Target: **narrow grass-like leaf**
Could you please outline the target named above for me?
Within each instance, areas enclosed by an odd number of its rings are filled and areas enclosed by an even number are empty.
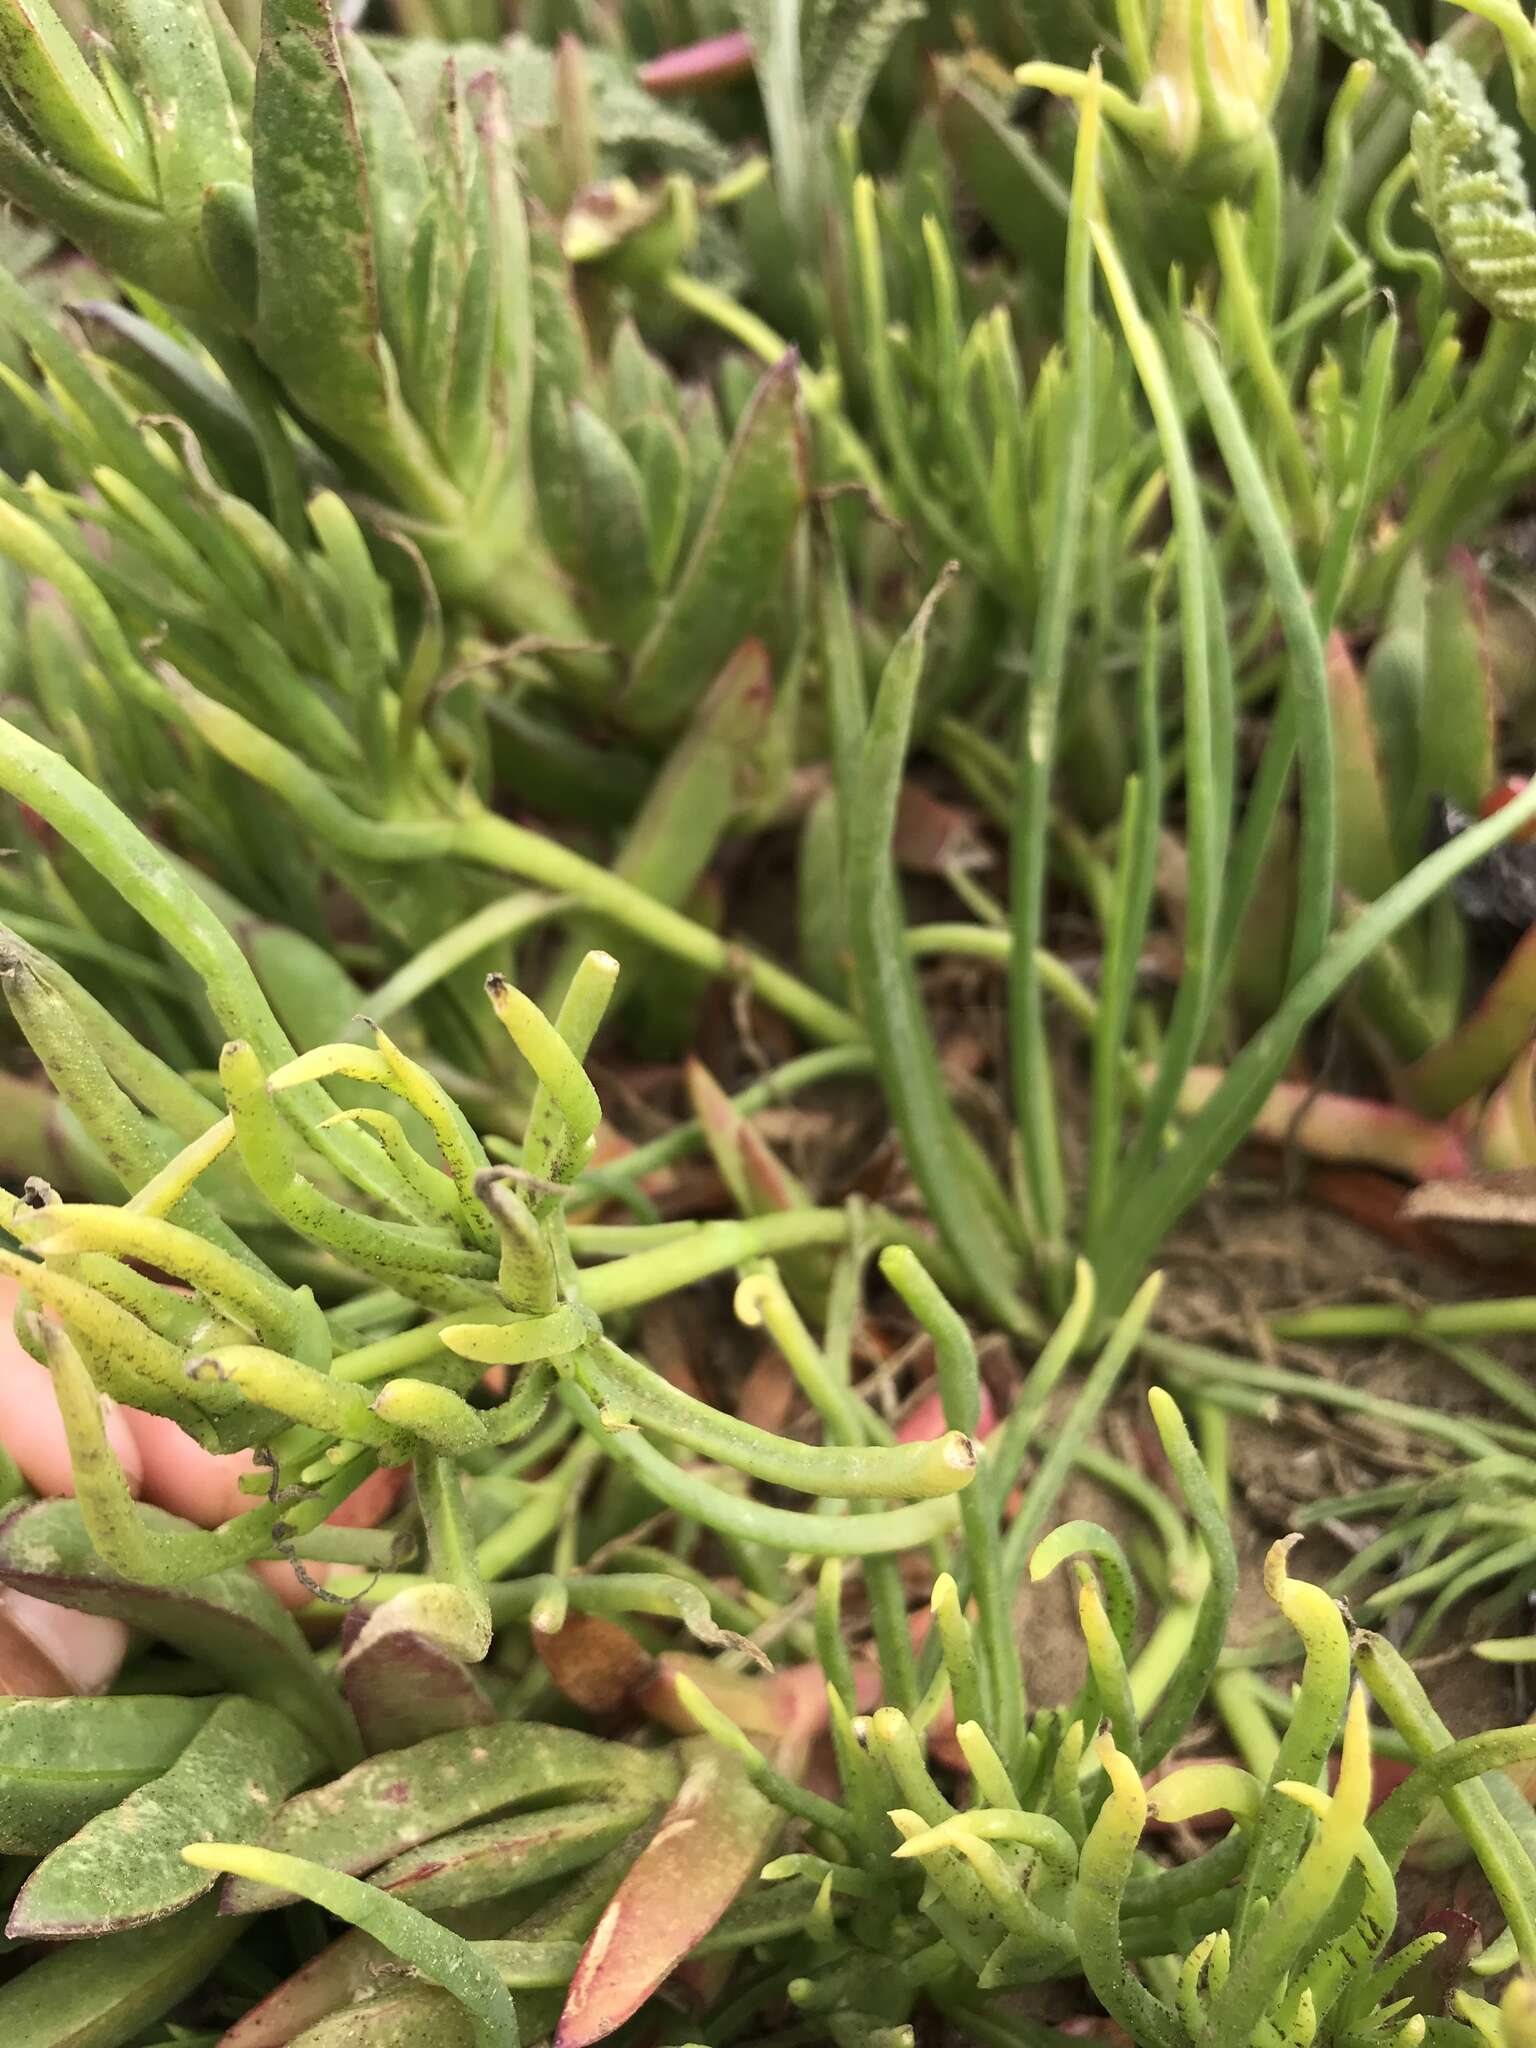
[[[1296,917],[1287,978],[1292,982],[1314,965],[1332,925],[1335,851],[1332,745],[1324,648],[1297,565],[1295,551],[1277,511],[1240,412],[1211,343],[1199,326],[1186,327],[1186,343],[1195,379],[1263,565],[1268,587],[1277,607],[1291,657],[1288,688],[1293,699],[1300,769],[1300,826]]]
[[[425,1978],[449,1991],[475,2020],[477,2041],[485,2048],[521,2048],[515,2008],[498,1974],[467,1942],[386,1893],[356,1879],[292,1855],[238,1844],[205,1842],[189,1845],[182,1853],[193,1866],[214,1873],[224,1872],[253,1889],[300,1895],[365,1932]]]
[[[1058,446],[1050,551],[1036,626],[1029,686],[1021,720],[1009,864],[1013,942],[1009,970],[1010,1073],[1035,1231],[1048,1267],[1059,1263],[1065,1204],[1061,1143],[1055,1116],[1056,1089],[1048,1052],[1037,956],[1044,928],[1047,853],[1060,706],[1071,630],[1079,605],[1081,565],[1095,437],[1094,402],[1097,371],[1093,317],[1093,254],[1089,223],[1098,200],[1100,111],[1099,72],[1092,70],[1080,110],[1068,231],[1065,301],[1066,421]]]
[[[1084,1220],[1084,1238],[1094,1242],[1106,1224],[1123,1137],[1124,1048],[1136,990],[1138,967],[1155,893],[1157,849],[1161,827],[1163,766],[1158,704],[1159,637],[1158,610],[1163,578],[1158,574],[1149,589],[1143,623],[1137,687],[1138,771],[1126,780],[1122,798],[1113,886],[1106,923],[1098,1014],[1094,1024],[1087,1193]]]
[[[1477,823],[1429,856],[1331,940],[1314,966],[1293,985],[1276,1012],[1247,1043],[1213,1096],[1187,1128],[1178,1146],[1141,1188],[1118,1219],[1114,1247],[1105,1256],[1101,1270],[1106,1294],[1112,1301],[1140,1269],[1173,1222],[1207,1184],[1211,1174],[1241,1140],[1308,1023],[1342,988],[1383,942],[1404,926],[1462,872],[1536,817],[1535,783],[1492,817]]]
[[[1020,1306],[1010,1284],[1014,1260],[973,1179],[970,1159],[947,1093],[916,980],[902,940],[903,916],[891,840],[933,608],[943,586],[931,593],[887,663],[863,743],[856,785],[843,793],[849,887],[849,920],[860,1005],[907,1155],[936,1222],[987,1311],[1008,1328],[1020,1328]]]
[[[1198,486],[1178,400],[1161,346],[1137,302],[1129,275],[1107,225],[1095,221],[1092,230],[1099,261],[1153,419],[1168,480],[1176,548],[1186,756],[1186,826],[1187,868],[1183,967],[1158,1066],[1126,1168],[1133,1187],[1152,1170],[1184,1076],[1206,1028],[1215,985],[1222,888],[1221,864],[1231,819],[1218,813],[1218,790],[1230,781],[1230,765],[1216,763],[1213,749],[1217,732],[1230,729],[1230,706],[1219,708],[1215,699],[1225,668],[1211,659],[1206,557],[1209,546]]]

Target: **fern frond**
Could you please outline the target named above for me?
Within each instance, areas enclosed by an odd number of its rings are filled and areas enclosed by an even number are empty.
[[[427,37],[368,37],[367,46],[391,77],[419,127],[429,133],[439,98],[443,68],[452,59],[464,77],[494,74],[504,87],[511,124],[517,131],[546,128],[557,116],[554,55],[523,34],[512,34],[502,44],[472,43],[453,46]],[[677,169],[707,182],[722,177],[731,164],[730,154],[704,124],[638,86],[628,65],[603,50],[587,50],[585,60],[597,142],[624,162],[637,151],[658,169]]]
[[[807,103],[813,121],[828,130],[859,119],[878,75],[903,27],[925,13],[921,0],[810,0],[802,16],[802,53]]]
[[[1355,57],[1368,60],[1382,77],[1419,108],[1427,107],[1432,89],[1425,60],[1421,59],[1398,29],[1387,9],[1377,0],[1317,0],[1317,23],[1324,36]]]
[[[1471,295],[1495,316],[1520,323],[1536,320],[1536,215],[1531,206],[1518,139],[1493,109],[1475,72],[1443,46],[1434,48],[1423,64],[1428,99],[1412,123],[1412,146],[1423,205],[1449,268]]]

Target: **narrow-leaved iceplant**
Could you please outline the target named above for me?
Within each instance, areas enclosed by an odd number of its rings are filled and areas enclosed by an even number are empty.
[[[1150,2048],[1524,2048],[1536,2041],[1536,1727],[1449,1729],[1408,1662],[1466,1614],[1501,1621],[1532,1586],[1530,1390],[1477,1340],[1536,1322],[1530,1301],[1316,1308],[1271,1321],[1282,1339],[1416,1335],[1516,1417],[1466,1417],[1179,1341],[1156,1328],[1164,1240],[1247,1135],[1288,1136],[1433,1182],[1536,1162],[1530,933],[1479,992],[1467,932],[1536,816],[1536,786],[1502,781],[1509,720],[1475,546],[1536,470],[1536,225],[1514,119],[1536,117],[1536,33],[1512,0],[1483,0],[1423,52],[1394,4],[1236,0],[982,9],[963,26],[900,1],[533,7],[514,38],[483,0],[401,0],[395,37],[322,0],[0,0],[0,190],[27,215],[0,271],[0,796],[0,981],[18,1037],[1,1099],[0,1268],[68,1449],[71,1492],[43,1498],[0,1458],[0,1593],[117,1621],[133,1638],[114,1690],[9,1701],[0,1718],[4,2048],[654,2043],[914,2048],[920,2032],[1043,2048],[1067,2012]],[[1224,1415],[1272,1416],[1299,1396],[1410,1435],[1413,1478],[1304,1507],[1302,1524],[1374,1526],[1331,1586],[1292,1576],[1293,1536],[1264,1560],[1275,1637],[1229,1644],[1238,1577]],[[739,1033],[809,1041],[733,1098],[692,1060],[689,1121],[608,1159],[594,1045],[613,1015],[621,954],[635,1038],[684,1045],[701,980],[736,984]],[[752,1117],[816,1082],[875,1077],[921,1200],[817,1202]],[[917,965],[941,953],[1006,973],[1008,1137],[989,1152],[958,1107]],[[1007,847],[1006,904],[959,858],[935,863],[971,920],[913,927],[899,876],[918,750],[944,763]],[[250,1461],[244,1510],[206,1528],[140,1500],[110,1402]],[[796,969],[741,941],[711,873],[730,834],[803,815]],[[782,1405],[756,1419],[715,1403],[656,1305],[723,1275]],[[1496,1906],[1480,1956],[1400,1919],[1409,1855],[1474,1861]],[[1026,1603],[1071,1572],[1083,1663],[1072,1698],[1041,1700]],[[1288,1070],[1330,1011],[1394,1098],[1312,1097]],[[1167,1490],[1096,1437],[1140,1361]],[[654,1175],[706,1149],[733,1216],[662,1217]],[[1030,1360],[998,1420],[971,1321]],[[1088,914],[1093,972],[1054,951],[1060,895]],[[1316,119],[1317,26],[1352,62]],[[379,1527],[347,1520],[379,1473],[405,1475]],[[934,1388],[906,1422],[885,1395],[918,1357]],[[1082,1146],[1059,1114],[1070,1058],[1087,1078]],[[737,349],[705,389],[681,376],[722,333]],[[290,1612],[250,1564],[287,1565],[309,1602]],[[1117,1512],[1059,1519],[1080,1473]]]

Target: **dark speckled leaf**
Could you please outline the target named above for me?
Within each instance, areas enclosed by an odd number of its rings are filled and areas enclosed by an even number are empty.
[[[332,2012],[299,2035],[290,2037],[291,2048],[474,2048],[477,2034],[471,2017],[459,2003],[438,1987],[406,1980],[361,2003]]]
[[[283,2048],[328,2015],[364,2004],[387,1985],[400,1981],[402,1968],[379,1943],[351,1929],[306,1962],[247,2011],[225,2034],[219,2048]]]
[[[215,1873],[193,1868],[180,1855],[185,1843],[240,1836],[260,1840],[287,1794],[312,1773],[318,1760],[312,1747],[284,1714],[250,1700],[233,1698],[219,1703],[170,1769],[108,1811],[98,1814],[42,1861],[21,1890],[6,1930],[13,1939],[52,1939],[117,1932],[165,1918],[213,1888]]]
[[[343,438],[369,433],[388,412],[388,389],[378,343],[378,312],[370,206],[357,123],[332,15],[323,0],[272,0],[265,6],[253,112],[253,163],[258,225],[258,345],[303,405]]]
[[[16,1699],[0,1716],[0,1854],[44,1855],[88,1822],[167,1770],[210,1715],[213,1699],[145,1695],[99,1698]]]
[[[529,1814],[513,1815],[437,1838],[374,1871],[372,1881],[432,1915],[513,1892],[579,1870],[625,1838],[645,1815],[660,1805],[660,1796],[650,1804],[619,1800],[581,1801]]]
[[[496,1814],[514,1804],[549,1803],[625,1791],[656,1780],[670,1763],[572,1730],[505,1721],[493,1727],[446,1734],[372,1758],[335,1781],[289,1800],[264,1846],[351,1874],[368,1872],[417,1845]],[[235,1878],[225,1892],[225,1911],[260,1911],[286,1902],[267,1887]]]

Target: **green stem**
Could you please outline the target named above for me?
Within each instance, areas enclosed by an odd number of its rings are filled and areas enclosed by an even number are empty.
[[[1259,304],[1237,216],[1229,202],[1222,202],[1210,212],[1212,235],[1221,268],[1224,289],[1247,366],[1268,419],[1291,510],[1299,532],[1310,545],[1318,538],[1316,505],[1312,494],[1311,467],[1295,418],[1291,397],[1271,350],[1266,323]]]

